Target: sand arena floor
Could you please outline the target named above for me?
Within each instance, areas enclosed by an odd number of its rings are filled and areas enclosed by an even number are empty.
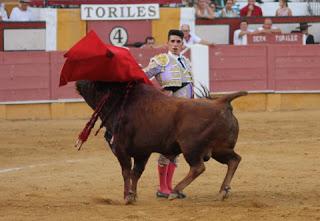
[[[82,151],[78,152],[73,148],[74,141],[86,122],[85,120],[33,121],[0,121],[0,220],[216,220],[243,220],[247,221],[268,220],[320,220],[320,111],[296,111],[294,112],[236,113],[240,123],[240,134],[236,150],[243,158],[232,182],[232,195],[224,202],[217,200],[217,194],[226,171],[226,167],[212,160],[206,163],[206,171],[184,191],[189,198],[171,201],[155,198],[155,192],[157,185],[156,160],[157,154],[153,154],[139,183],[139,199],[135,205],[125,206],[122,199],[123,185],[119,164],[105,143],[101,132],[97,137],[90,136]],[[180,156],[180,164],[175,176],[175,183],[187,173],[188,169],[184,159]]]

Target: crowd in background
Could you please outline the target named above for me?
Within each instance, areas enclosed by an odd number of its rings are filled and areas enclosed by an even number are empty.
[[[243,19],[247,17],[256,16],[263,16],[263,10],[256,3],[264,3],[263,0],[184,0],[180,6],[191,6],[195,8],[195,14],[196,18],[203,19],[228,18],[232,18],[239,17],[239,29],[235,31],[233,41],[235,45],[247,45],[247,35],[256,34],[281,33],[282,30],[272,25],[272,18],[266,18],[262,26],[255,30],[248,29],[248,21]],[[0,3],[0,21],[31,21],[35,20],[29,5],[32,2],[29,0],[19,0],[19,5],[13,8],[9,16],[5,8],[4,3]],[[208,45],[212,45],[215,43],[206,41],[200,38],[191,31],[189,25],[183,24],[180,29],[185,33],[184,44],[186,48],[193,44],[198,43]],[[288,0],[275,0],[275,2],[279,2],[279,6],[274,13],[275,16],[291,16],[294,14],[288,6]],[[312,35],[308,33],[308,27],[312,26],[301,22],[298,28],[292,32],[303,32],[304,44],[314,44],[314,39]],[[139,47],[148,48],[152,48],[163,47],[161,46],[156,46],[156,39],[151,36],[148,36],[143,43],[139,44]],[[247,1],[247,3],[244,7],[240,8],[239,1]]]
[[[4,3],[0,3],[0,22],[1,20],[6,21],[31,21],[35,20],[33,13],[29,6],[30,2],[30,0],[19,0],[19,5],[13,8],[9,16],[5,8]]]
[[[256,4],[256,0],[248,0],[248,4],[240,9],[240,4],[235,0],[225,0],[223,6],[216,1],[206,0],[198,0],[194,5],[196,13],[196,18],[208,19],[212,19],[220,17],[240,17],[247,16],[245,17],[256,16],[263,16],[263,10]],[[274,13],[275,16],[292,16],[292,10],[288,6],[287,0],[279,0],[279,7]]]

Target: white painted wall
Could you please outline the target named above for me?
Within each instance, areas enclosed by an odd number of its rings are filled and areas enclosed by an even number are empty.
[[[181,8],[180,11],[180,27],[183,24],[189,24],[190,28],[190,30],[194,32],[195,30],[195,19],[196,21],[195,14],[195,9],[193,8],[188,7],[186,8]]]
[[[46,30],[44,29],[5,29],[4,32],[4,49],[5,51],[16,50],[45,50],[46,44],[46,34],[45,36]]]
[[[46,21],[46,51],[53,51],[57,50],[57,9],[49,8],[45,8],[39,11],[39,19],[43,21]]]
[[[191,60],[192,70],[194,81],[195,86],[199,88],[201,88],[201,84],[205,86],[209,89],[209,47],[204,45],[197,44],[191,46]]]
[[[210,42],[214,42],[216,44],[229,44],[229,25],[199,25],[195,27],[197,28],[196,29],[195,33],[201,38]]]

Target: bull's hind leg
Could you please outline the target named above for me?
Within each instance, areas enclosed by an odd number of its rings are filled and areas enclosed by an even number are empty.
[[[137,185],[138,181],[140,178],[145,168],[145,166],[150,156],[149,154],[148,156],[136,158],[135,156],[134,161],[134,167],[132,171],[131,172],[131,182],[132,180],[131,188],[132,193],[133,191],[134,197],[134,201],[136,200],[137,196]]]
[[[213,154],[213,158],[220,162],[220,163],[227,164],[228,167],[226,175],[222,184],[219,192],[220,196],[221,201],[222,200],[226,199],[229,195],[231,189],[230,184],[235,172],[241,160],[241,157],[231,149],[225,149]]]
[[[172,200],[178,198],[180,198],[180,196],[184,196],[184,194],[182,192],[187,186],[201,174],[205,171],[205,166],[202,159],[199,157],[198,161],[193,154],[191,154],[188,156],[185,155],[186,162],[187,161],[190,166],[190,168],[189,172],[186,177],[175,186],[172,193],[169,195],[169,199]]]

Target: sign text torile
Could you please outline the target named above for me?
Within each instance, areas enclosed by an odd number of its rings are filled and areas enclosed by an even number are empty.
[[[112,5],[82,4],[81,7],[81,19],[84,20],[134,20],[155,19],[159,19],[159,4],[140,4]]]

